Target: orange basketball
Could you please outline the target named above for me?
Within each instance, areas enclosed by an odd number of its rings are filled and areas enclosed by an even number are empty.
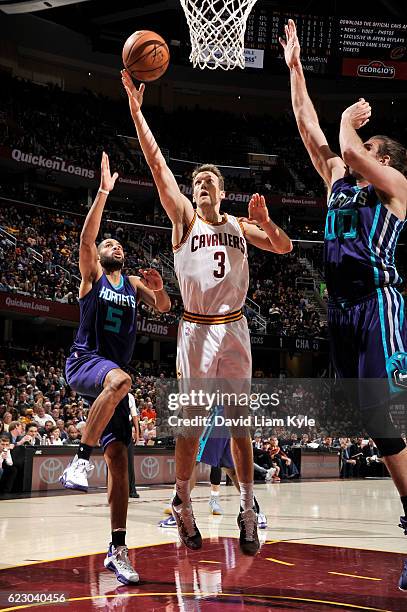
[[[156,80],[164,74],[169,64],[170,55],[168,47],[164,39],[158,34],[151,31],[143,30],[134,32],[126,41],[123,48],[122,57],[124,66],[134,79],[139,81],[143,81],[147,82]]]

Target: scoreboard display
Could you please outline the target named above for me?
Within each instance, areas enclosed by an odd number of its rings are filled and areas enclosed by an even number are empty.
[[[245,48],[264,50],[264,66],[280,72],[285,70],[282,48],[278,40],[279,36],[284,36],[284,27],[290,18],[296,22],[304,70],[318,74],[344,75],[407,79],[407,23],[394,22],[383,18],[360,19],[362,18],[303,15],[293,12],[277,12],[270,9],[254,7],[248,19],[245,40]]]

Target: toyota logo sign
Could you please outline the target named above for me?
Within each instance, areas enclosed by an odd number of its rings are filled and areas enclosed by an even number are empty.
[[[58,459],[53,458],[49,458],[41,463],[39,470],[39,476],[41,481],[48,484],[55,484],[58,480],[62,473],[64,468],[62,462]]]
[[[141,473],[144,478],[151,480],[155,478],[159,474],[160,468],[158,460],[154,457],[145,457],[141,463]]]

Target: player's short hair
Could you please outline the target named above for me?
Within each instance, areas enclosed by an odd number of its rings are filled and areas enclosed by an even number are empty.
[[[390,166],[398,170],[405,176],[407,176],[407,150],[401,143],[385,135],[377,135],[371,137],[370,140],[379,140],[378,155],[388,155],[390,158]]]
[[[97,247],[97,250],[99,254],[102,247],[103,248],[104,243],[109,240],[114,240],[120,244],[122,246],[120,242],[114,238],[106,238],[102,240]]]
[[[217,176],[219,180],[219,186],[222,191],[224,190],[224,178],[221,172],[218,167],[212,164],[203,164],[196,167],[192,174],[192,182],[194,183],[196,177],[199,173],[204,172],[211,172]]]

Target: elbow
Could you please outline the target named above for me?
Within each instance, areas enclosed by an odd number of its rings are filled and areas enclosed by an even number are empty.
[[[291,253],[293,249],[293,244],[291,240],[289,240],[288,243],[286,243],[276,250],[274,251],[277,252],[277,253],[282,255]]]
[[[356,151],[353,147],[345,147],[342,152],[342,156],[344,161],[347,166],[352,165],[357,158],[358,158],[358,155]]]
[[[94,240],[92,240],[90,236],[88,236],[86,232],[82,231],[82,232],[80,235],[80,246],[89,247],[90,247],[94,244]]]
[[[167,164],[164,158],[160,156],[159,160],[158,158],[153,160],[149,163],[150,169],[154,177],[161,175],[165,170],[167,168]]]
[[[283,254],[287,254],[292,252],[293,248],[293,244],[291,240],[289,240],[287,247],[284,251]]]

